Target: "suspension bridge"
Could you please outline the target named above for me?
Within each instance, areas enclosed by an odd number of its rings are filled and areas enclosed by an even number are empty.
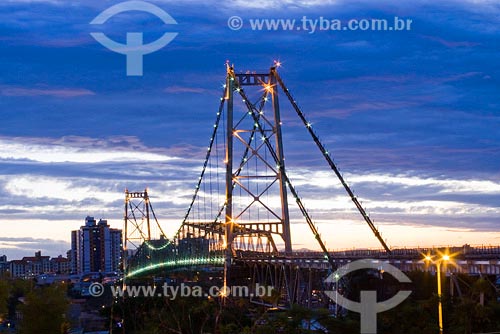
[[[278,73],[279,61],[266,72],[236,73],[234,67],[227,64],[226,77],[202,170],[189,207],[174,238],[167,238],[157,219],[147,191],[125,192],[124,266],[125,280],[165,274],[177,270],[217,269],[223,274],[224,284],[231,282],[247,282],[251,287],[257,283],[275,286],[288,304],[311,303],[312,284],[325,278],[327,272],[356,259],[366,258],[388,262],[403,270],[434,270],[422,260],[423,255],[445,249],[391,249],[344,178],[334,160]],[[338,179],[348,198],[380,245],[380,250],[355,250],[329,253],[318,229],[287,172],[285,161],[281,114],[284,104],[294,112],[318,149],[317,155],[322,157],[332,176]],[[500,247],[471,247],[467,245],[446,250],[456,254],[456,266],[449,266],[449,272],[500,275]],[[299,216],[316,240],[320,252],[295,252],[289,222]]]

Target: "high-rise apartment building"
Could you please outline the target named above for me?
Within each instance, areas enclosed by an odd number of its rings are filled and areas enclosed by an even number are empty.
[[[122,231],[118,229],[113,229],[107,224],[107,220],[100,219],[98,223],[93,217],[88,216],[85,220],[85,225],[81,226],[79,230],[72,231],[70,256],[71,260],[71,271],[81,274],[93,272],[100,272],[104,273],[118,271],[120,268],[122,253]]]

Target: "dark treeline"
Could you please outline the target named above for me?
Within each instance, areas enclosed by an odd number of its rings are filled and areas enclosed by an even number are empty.
[[[108,319],[112,334],[156,334],[173,333],[184,334],[217,333],[221,334],[252,333],[321,333],[356,334],[360,332],[359,314],[343,310],[335,317],[330,307],[310,309],[297,305],[288,309],[270,308],[256,305],[243,298],[218,298],[180,297],[173,299],[156,297],[113,299],[109,291],[101,298],[88,298],[86,308],[93,308]],[[0,333],[43,334],[69,333],[70,327],[68,311],[71,302],[71,286],[60,284],[39,287],[32,281],[4,278],[0,282]],[[444,333],[449,334],[463,334],[500,332],[500,304],[494,277],[474,277],[459,275],[452,278],[443,276],[443,299]],[[411,296],[396,308],[377,315],[378,333],[433,334],[438,333],[438,298],[436,292],[436,277],[428,273],[414,272],[408,274],[413,283],[403,288],[412,290]],[[375,275],[366,273],[349,277],[348,298],[355,300],[361,290],[377,290],[380,301],[395,294],[401,288],[390,275],[382,274]],[[281,296],[277,292],[263,301],[269,304],[276,304]],[[16,326],[16,332],[5,326],[8,321]]]

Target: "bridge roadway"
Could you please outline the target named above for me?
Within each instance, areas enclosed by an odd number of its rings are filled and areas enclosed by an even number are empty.
[[[384,249],[356,249],[330,252],[337,267],[342,266],[352,261],[360,259],[372,259],[376,261],[387,262],[404,271],[426,271],[435,272],[436,266],[430,264],[423,260],[424,256],[428,254],[448,253],[452,256],[452,260],[446,267],[447,272],[454,273],[463,273],[473,275],[500,275],[500,246],[466,246],[457,247],[417,248],[402,248],[392,249],[390,255]],[[159,247],[150,247],[143,245],[131,261],[127,276],[132,277],[146,275],[161,272],[197,267],[218,268],[223,269],[223,251],[211,252],[205,252],[201,249],[191,250],[186,250],[182,248],[177,248],[172,244],[160,247],[165,241],[149,241],[148,243]],[[290,269],[310,269],[322,271],[327,271],[331,269],[324,253],[309,251],[305,252],[277,253],[269,253],[246,251],[235,251],[233,261],[245,265],[255,265],[260,266],[265,265],[273,267],[286,267]]]
[[[385,250],[359,249],[332,252],[333,259],[338,267],[359,259],[373,259],[374,261],[387,262],[403,271],[426,271],[435,272],[436,266],[424,261],[424,255],[450,254],[452,258],[445,267],[446,272],[453,273],[462,273],[472,275],[500,275],[500,246],[472,246],[467,245],[460,247],[416,248],[407,248],[392,249],[389,255]],[[238,251],[234,261],[239,262],[259,264],[293,266],[303,269],[328,270],[330,265],[323,252],[298,252],[273,254],[243,251]]]

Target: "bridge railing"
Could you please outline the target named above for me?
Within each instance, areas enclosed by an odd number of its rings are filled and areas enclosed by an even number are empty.
[[[451,254],[455,257],[460,258],[487,258],[498,257],[500,260],[500,246],[486,245],[470,246],[472,245],[465,245],[461,246],[443,246],[427,247],[405,248],[395,248],[391,249],[391,254],[387,253],[384,249],[351,249],[331,251],[332,258],[356,259],[365,258],[375,258],[382,259],[387,258],[415,259],[422,259],[424,255],[429,254],[446,253]],[[279,257],[299,259],[309,259],[313,258],[320,259],[324,259],[324,253],[316,251],[306,251],[274,254],[253,252],[239,251],[238,256],[242,258],[267,258],[275,256]]]

